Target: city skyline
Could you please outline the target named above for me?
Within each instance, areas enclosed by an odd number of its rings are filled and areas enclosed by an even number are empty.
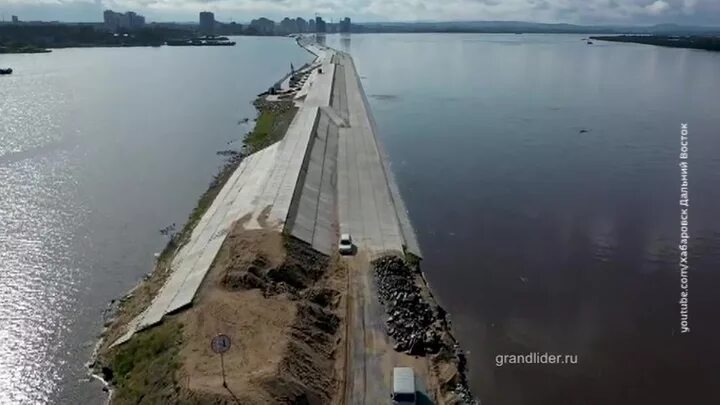
[[[14,14],[22,20],[33,20],[79,22],[101,22],[103,10],[110,9],[122,12],[133,11],[146,16],[148,22],[195,22],[200,11],[213,12],[219,22],[235,22],[245,24],[262,17],[278,21],[286,17],[310,19],[318,13],[327,22],[339,23],[346,15],[358,22],[470,21],[513,21],[599,25],[649,25],[665,23],[720,26],[720,3],[716,0],[511,0],[507,1],[487,0],[415,0],[411,1],[391,0],[303,0],[295,2],[282,2],[262,0],[181,0],[167,1],[151,0],[140,2],[132,0],[66,0],[61,3],[48,0],[0,0],[0,18],[8,22]]]

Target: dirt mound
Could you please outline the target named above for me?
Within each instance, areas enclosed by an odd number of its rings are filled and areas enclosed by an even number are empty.
[[[272,281],[276,283],[284,283],[292,287],[297,290],[305,289],[313,285],[323,276],[330,262],[328,257],[321,254],[313,250],[311,246],[294,238],[288,238],[285,243],[285,247],[287,254],[285,261],[279,266],[268,270],[267,277]]]
[[[317,351],[327,352],[328,343],[331,343],[334,335],[337,331],[339,326],[339,320],[338,316],[320,306],[310,303],[301,303],[298,307],[298,315],[296,324],[293,327],[292,335],[299,340],[305,342]]]
[[[286,239],[283,244],[284,251],[281,258],[277,255],[271,257],[256,248],[255,244],[236,233],[233,238],[233,244],[239,251],[234,253],[229,261],[221,281],[222,286],[231,291],[259,289],[267,296],[282,294],[289,294],[294,297],[302,291],[314,285],[323,275],[329,264],[328,258],[316,252],[308,245],[293,238]]]
[[[278,403],[307,404],[326,404],[331,402],[331,396],[334,391],[336,382],[332,371],[335,363],[336,336],[340,323],[339,318],[333,313],[317,305],[309,303],[302,303],[297,306],[298,313],[294,324],[291,329],[287,351],[279,367],[278,373],[274,378],[270,378],[263,382],[266,390],[272,394]]]
[[[223,277],[222,284],[225,288],[233,291],[245,289],[245,290],[252,289],[258,289],[265,290],[268,286],[264,279],[249,271],[247,272],[230,272]]]
[[[274,374],[282,359],[280,355],[285,351],[289,340],[289,332],[297,314],[296,303],[282,298],[265,298],[259,290],[233,292],[217,289],[204,297],[199,304],[182,314],[185,325],[185,338],[186,344],[181,353],[183,360],[186,382],[190,390],[227,396],[228,392],[223,388],[219,356],[212,352],[209,343],[219,332],[230,336],[232,340],[232,348],[224,355],[225,371],[229,389],[237,395],[251,391],[254,381]],[[255,393],[251,396],[258,399],[266,396]],[[245,399],[250,403],[262,403],[252,401]]]
[[[331,261],[302,242],[272,232],[243,230],[238,226],[229,235],[202,287],[195,306],[179,316],[185,318],[185,345],[181,352],[183,359],[183,377],[190,402],[195,398],[207,398],[213,403],[274,404],[332,404],[338,382],[335,370],[341,320],[335,312],[343,293],[327,286],[326,277]],[[210,349],[209,342],[218,332],[230,336],[233,343],[225,358],[227,389],[222,386],[219,359]]]
[[[338,307],[340,298],[340,294],[338,291],[327,288],[314,288],[308,290],[303,293],[302,297],[308,301],[320,306],[324,308],[330,308],[334,309]]]

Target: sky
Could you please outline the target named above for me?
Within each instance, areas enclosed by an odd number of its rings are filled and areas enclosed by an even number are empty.
[[[122,12],[132,10],[146,16],[149,21],[197,21],[199,11],[207,10],[216,13],[216,20],[226,22],[234,21],[242,23],[263,16],[277,20],[287,16],[309,18],[318,13],[329,21],[348,16],[356,22],[400,21],[466,21],[489,20],[587,24],[646,25],[661,23],[676,23],[686,25],[705,25],[720,26],[720,0],[0,0],[0,19],[9,20],[11,15],[16,15],[22,20],[102,21],[102,10],[109,9]]]

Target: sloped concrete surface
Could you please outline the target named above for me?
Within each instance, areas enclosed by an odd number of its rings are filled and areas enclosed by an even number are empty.
[[[189,240],[176,255],[171,265],[172,273],[148,308],[128,326],[128,332],[113,344],[117,345],[127,341],[135,331],[159,323],[164,315],[190,305],[195,294],[211,265],[233,223],[254,211],[255,207],[251,200],[260,194],[261,188],[270,169],[274,164],[279,144],[275,144],[246,158],[232,175],[194,229]]]

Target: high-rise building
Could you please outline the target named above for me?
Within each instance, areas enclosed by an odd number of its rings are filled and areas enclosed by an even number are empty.
[[[320,17],[318,15],[315,20],[315,24],[316,32],[319,33],[323,33],[327,32],[326,22]]]
[[[349,17],[345,17],[344,19],[340,21],[339,26],[339,31],[342,33],[349,33],[351,30],[351,21]]]
[[[296,20],[285,17],[280,23],[280,29],[281,33],[285,34],[289,34],[298,32],[298,29]]]
[[[104,23],[107,28],[111,30],[116,30],[119,26],[119,13],[116,13],[111,10],[105,10],[103,14],[104,19]]]
[[[134,12],[130,11],[126,13],[126,15],[128,20],[128,24],[129,28],[134,29],[142,28],[145,24],[145,17]]]
[[[131,30],[143,28],[145,24],[145,17],[134,12],[130,11],[126,13],[118,13],[111,10],[105,10],[103,14],[105,27],[111,31],[124,30]]]
[[[214,13],[205,11],[199,13],[199,28],[201,33],[206,34],[214,34],[215,22]]]
[[[228,24],[222,23],[216,21],[214,27],[214,35],[241,35],[244,33],[242,24],[239,24],[233,21]]]
[[[262,35],[273,35],[275,31],[275,22],[272,20],[263,17],[258,19],[252,20],[249,26],[250,29],[254,30],[257,34]]]
[[[303,33],[308,32],[308,22],[302,18],[298,17],[295,19],[297,27],[299,33]]]
[[[19,22],[18,16],[14,15],[12,17],[12,24],[18,24]]]
[[[315,20],[314,19],[310,19],[308,22],[308,27],[307,32],[311,33],[316,32]]]

